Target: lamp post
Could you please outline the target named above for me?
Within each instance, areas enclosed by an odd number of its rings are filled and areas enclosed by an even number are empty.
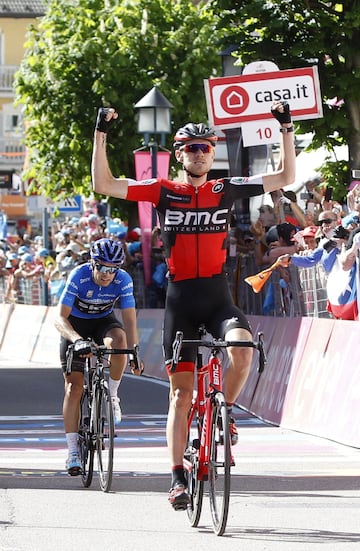
[[[138,111],[138,133],[144,135],[144,144],[149,147],[151,156],[152,179],[157,177],[157,162],[158,144],[155,139],[155,135],[160,135],[160,141],[161,145],[165,145],[165,135],[171,133],[171,113],[172,105],[158,89],[154,86],[146,95],[135,104],[135,107]]]
[[[158,178],[158,143],[155,136],[160,136],[160,145],[164,146],[166,134],[171,133],[171,110],[173,106],[157,88],[153,87],[147,94],[136,103],[134,107],[138,110],[138,133],[144,136],[144,145],[149,148],[151,165],[151,178]],[[146,209],[141,201],[139,204],[139,216],[142,233],[142,240],[145,280],[146,285],[149,285],[151,281],[150,266],[151,237],[152,230],[156,225],[156,210],[152,207]],[[161,177],[167,178],[168,174],[160,174]],[[167,152],[169,160],[171,152]],[[166,155],[163,151],[160,155]]]

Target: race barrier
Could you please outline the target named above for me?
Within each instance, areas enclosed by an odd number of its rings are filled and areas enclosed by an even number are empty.
[[[357,367],[357,351],[360,322],[303,317],[283,318],[249,316],[255,340],[259,332],[263,332],[267,357],[267,364],[263,373],[258,373],[258,353],[254,352],[253,365],[247,382],[235,403],[266,421],[282,427],[330,439],[360,449],[360,424],[357,419],[360,397],[360,371]],[[59,366],[59,335],[54,326],[55,307],[2,304],[1,309],[0,334],[0,352],[2,357],[11,361],[55,367]],[[138,322],[141,356],[145,363],[146,376],[167,380],[162,353],[162,334],[163,310],[159,309],[138,310]]]

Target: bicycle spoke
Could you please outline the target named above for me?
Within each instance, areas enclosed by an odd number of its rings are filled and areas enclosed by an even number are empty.
[[[89,487],[91,484],[93,476],[94,456],[94,448],[92,438],[92,432],[90,429],[90,423],[91,411],[89,405],[88,394],[85,389],[81,399],[80,410],[79,437],[78,437],[80,458],[82,471],[81,475],[83,484],[85,487]]]
[[[186,449],[184,462],[186,469],[188,481],[188,491],[190,498],[190,504],[188,505],[187,512],[188,518],[191,526],[194,527],[198,526],[202,509],[203,496],[204,492],[204,481],[198,479],[199,459],[200,435],[200,428],[197,420],[196,424],[190,432]]]
[[[114,437],[114,424],[112,406],[109,391],[107,385],[104,383],[102,388],[97,391],[97,410],[98,414],[97,425],[97,440],[96,445],[98,461],[98,466],[101,489],[105,492],[109,492],[112,483],[113,465]]]
[[[209,488],[210,506],[214,532],[218,535],[222,535],[225,530],[227,521],[230,495],[230,477],[231,455],[230,449],[229,416],[225,404],[221,403],[214,406],[212,419],[209,473]]]

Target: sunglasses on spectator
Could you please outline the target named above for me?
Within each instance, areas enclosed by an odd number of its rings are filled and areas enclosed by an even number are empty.
[[[187,144],[182,147],[181,150],[187,153],[196,153],[200,151],[205,154],[206,153],[210,153],[213,149],[211,145],[207,144],[197,144],[193,143],[195,144]]]
[[[111,273],[109,274],[113,274],[117,272],[119,268],[116,266],[106,266],[100,263],[95,262],[94,265],[96,269],[100,272],[104,274]]]
[[[316,222],[315,223],[316,226],[321,226],[323,224],[331,224],[332,222],[336,222],[336,219],[335,219],[325,218],[327,219],[319,220]]]

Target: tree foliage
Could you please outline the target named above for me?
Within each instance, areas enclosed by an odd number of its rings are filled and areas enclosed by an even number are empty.
[[[30,162],[26,177],[31,178],[38,192],[56,198],[74,193],[88,195],[91,189],[90,166],[93,130],[98,106],[112,105],[119,111],[119,121],[109,137],[110,163],[114,174],[134,177],[133,151],[141,145],[141,138],[137,133],[135,105],[155,84],[173,105],[173,126],[177,127],[189,120],[206,120],[206,105],[202,80],[220,69],[219,47],[212,38],[217,20],[210,6],[201,4],[195,5],[189,0],[140,0],[131,1],[105,0],[51,0],[45,16],[30,30],[26,46],[26,54],[16,77],[17,102],[23,105],[26,124],[26,144],[30,152]]]
[[[318,68],[323,102],[324,117],[300,122],[297,126],[300,132],[315,132],[311,148],[316,149],[324,145],[330,153],[338,145],[348,144],[350,163],[338,162],[326,162],[320,170],[327,179],[327,184],[334,188],[336,197],[341,200],[351,177],[351,169],[360,169],[360,55],[359,51],[360,33],[360,0],[347,0],[347,2],[303,0],[244,0],[210,0],[215,12],[220,17],[219,26],[228,30],[225,39],[227,45],[234,45],[238,48],[236,56],[238,64],[243,65],[256,60],[272,60],[282,69],[298,68],[316,64]],[[338,101],[332,101],[336,97]]]
[[[115,175],[134,176],[133,151],[141,145],[137,131],[134,104],[156,85],[173,105],[173,128],[191,120],[206,120],[206,112],[203,79],[220,75],[220,52],[230,44],[238,48],[236,59],[242,65],[258,60],[272,60],[282,69],[295,68],[318,64],[325,117],[297,123],[299,132],[314,132],[312,148],[316,149],[323,145],[331,152],[338,145],[349,144],[350,162],[325,163],[321,170],[335,192],[334,197],[341,199],[350,180],[351,169],[360,168],[360,97],[358,92],[360,75],[360,56],[358,47],[360,35],[360,0],[343,2],[303,0],[211,0],[198,3],[187,0],[50,0],[45,17],[29,33],[26,55],[17,76],[17,99],[24,107],[24,115],[27,122],[26,143],[30,152],[30,167],[26,176],[33,178],[38,192],[54,197],[74,193],[88,194],[91,188],[90,175],[91,143],[97,108],[101,105],[114,105],[120,113],[120,121],[109,137],[110,163]],[[334,102],[333,97],[345,103]]]

